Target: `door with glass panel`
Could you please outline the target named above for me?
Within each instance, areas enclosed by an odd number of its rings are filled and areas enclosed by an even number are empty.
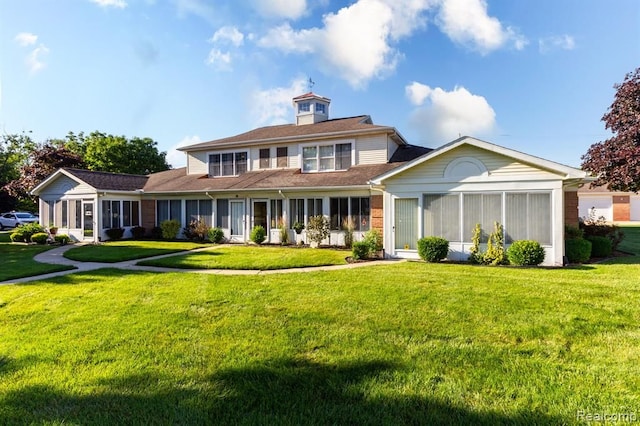
[[[86,239],[93,239],[94,235],[94,224],[93,219],[94,221],[93,208],[93,202],[83,202],[82,206],[83,210],[83,237]]]
[[[268,214],[267,207],[267,201],[263,200],[254,200],[253,203],[253,227],[262,226],[267,232],[268,228],[268,222],[267,218]]]
[[[412,198],[410,199],[395,199],[394,208],[394,238],[396,250],[416,250],[418,235],[418,199]]]
[[[233,239],[243,240],[244,236],[244,216],[245,210],[244,205],[244,201],[230,201],[230,225],[230,234]]]

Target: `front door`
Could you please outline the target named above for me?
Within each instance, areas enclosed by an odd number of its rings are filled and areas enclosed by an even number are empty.
[[[267,201],[253,201],[253,227],[258,226],[262,226],[266,232],[267,228],[267,217],[268,213],[267,208]]]
[[[230,202],[230,234],[233,239],[243,241],[244,239],[244,201],[238,201],[234,200]]]
[[[94,221],[93,202],[83,202],[83,237],[86,239],[93,239],[94,235]]]

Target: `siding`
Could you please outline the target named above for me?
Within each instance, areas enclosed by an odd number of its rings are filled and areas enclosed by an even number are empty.
[[[199,152],[189,152],[187,155],[187,174],[208,174],[207,163],[207,151],[201,151]]]
[[[62,175],[55,180],[56,181],[50,183],[40,195],[40,198],[47,199],[59,198],[64,195],[95,194],[95,189],[88,185],[84,184],[80,184],[76,181],[66,176]]]
[[[386,163],[389,157],[387,143],[387,136],[383,134],[369,137],[360,137],[356,139],[356,164],[358,165],[377,164]]]
[[[511,158],[478,148],[465,145],[452,150],[424,163],[423,163],[391,179],[396,183],[403,181],[409,182],[417,180],[423,181],[427,179],[439,180],[444,178],[444,173],[447,166],[451,161],[461,157],[469,157],[474,158],[482,162],[487,169],[490,176],[497,178],[517,177],[518,176],[540,179],[557,179],[558,175],[546,171],[517,161]]]

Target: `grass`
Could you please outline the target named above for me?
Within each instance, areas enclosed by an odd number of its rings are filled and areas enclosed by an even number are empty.
[[[207,246],[203,244],[184,241],[158,241],[136,240],[125,240],[121,241],[110,241],[95,245],[88,245],[73,248],[64,253],[65,257],[73,260],[85,262],[96,262],[113,263],[173,253],[190,250]]]
[[[624,225],[620,227],[625,235],[625,237],[618,247],[618,249],[628,253],[632,253],[640,256],[640,225]]]
[[[73,266],[47,264],[36,262],[32,257],[51,248],[51,246],[16,244],[9,243],[7,244],[0,244],[0,257],[2,260],[2,266],[0,269],[0,282],[13,279],[38,275],[71,269],[73,269]]]
[[[233,246],[219,246],[206,251],[159,259],[155,259],[139,262],[140,265],[155,266],[189,269],[225,269],[248,270],[268,270],[292,268],[346,264],[345,257],[351,253],[344,250],[259,246],[249,246],[235,245]]]
[[[575,424],[578,410],[590,413],[640,413],[640,289],[637,282],[640,258],[633,264],[602,264],[563,269],[503,268],[409,262],[338,271],[250,276],[132,272],[108,269],[64,276],[34,284],[0,287],[0,419],[9,424]]]

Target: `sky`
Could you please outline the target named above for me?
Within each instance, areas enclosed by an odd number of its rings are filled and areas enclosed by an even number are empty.
[[[577,167],[591,144],[611,137],[601,120],[616,95],[613,86],[640,65],[640,0],[371,0],[343,1],[321,0],[0,0],[0,130],[5,134],[29,132],[38,143],[73,133],[98,131],[129,137],[152,137],[173,167],[183,167],[187,160],[177,147],[239,134],[257,127],[294,122],[293,97],[310,91],[331,99],[330,118],[370,115],[375,124],[395,127],[410,144],[436,148],[465,134],[532,155]]]

